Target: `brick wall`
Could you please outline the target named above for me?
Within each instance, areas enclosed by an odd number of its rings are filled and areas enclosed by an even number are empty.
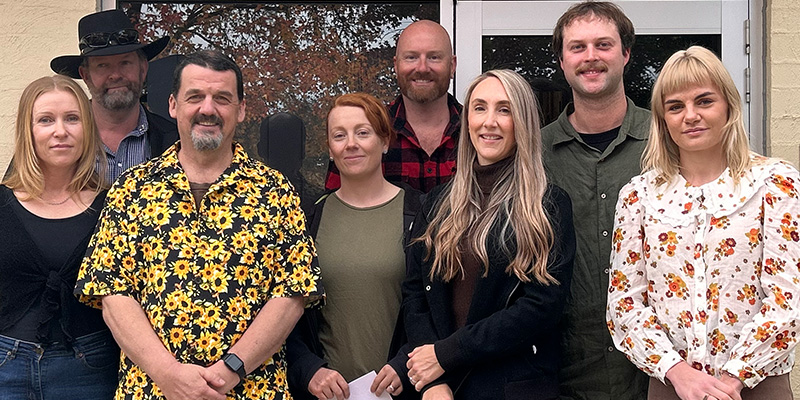
[[[800,68],[800,30],[796,24],[800,19],[800,3],[796,0],[766,0],[766,72],[767,104],[766,117],[769,118],[767,133],[767,147],[769,155],[783,158],[790,161],[796,166],[800,166],[800,82],[797,78],[797,72]],[[795,367],[791,375],[794,397],[800,399],[800,368]]]
[[[769,118],[766,143],[769,155],[786,159],[796,166],[800,165],[800,82],[797,78],[797,72],[800,68],[800,30],[796,24],[800,19],[800,2],[793,0],[767,0],[766,21],[766,88],[767,108],[765,117]],[[794,379],[799,383],[800,379]]]

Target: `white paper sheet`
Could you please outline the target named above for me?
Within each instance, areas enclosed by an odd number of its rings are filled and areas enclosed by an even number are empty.
[[[387,400],[391,400],[391,397],[385,390],[380,397],[376,396],[374,393],[370,392],[370,387],[372,383],[377,375],[377,374],[374,370],[356,379],[349,383],[350,395],[349,400],[373,400],[378,399]]]

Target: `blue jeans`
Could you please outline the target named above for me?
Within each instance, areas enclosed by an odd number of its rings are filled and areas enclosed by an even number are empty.
[[[101,331],[78,338],[68,347],[58,343],[44,345],[15,339],[0,335],[0,400],[52,400],[87,399],[108,400],[112,399],[117,386],[120,351],[109,331]]]

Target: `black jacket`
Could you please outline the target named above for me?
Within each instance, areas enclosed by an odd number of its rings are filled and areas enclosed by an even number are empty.
[[[554,232],[554,244],[548,256],[548,272],[558,280],[560,284],[543,285],[534,280],[524,284],[516,276],[507,274],[505,270],[510,261],[498,245],[488,245],[489,268],[488,275],[477,279],[465,327],[455,330],[452,309],[450,284],[438,279],[428,279],[432,258],[425,259],[426,250],[423,243],[415,243],[407,251],[407,277],[403,284],[403,306],[409,349],[425,344],[433,343],[437,358],[445,372],[443,376],[426,387],[423,391],[438,383],[447,383],[454,392],[456,399],[524,399],[529,400],[558,398],[559,342],[558,325],[569,288],[576,245],[572,217],[571,201],[566,193],[556,186],[550,185],[543,201]],[[412,231],[414,238],[422,234],[432,218],[437,201],[448,193],[448,189],[440,187],[430,193],[415,221]],[[500,221],[489,234],[488,243],[497,243]]]
[[[297,400],[317,400],[308,391],[308,384],[315,373],[322,367],[326,367],[328,363],[324,358],[324,352],[319,337],[321,312],[319,308],[306,310],[287,339],[286,344],[287,376],[291,395]],[[401,308],[395,328],[388,356],[389,363],[397,372],[403,382],[404,388],[400,396],[395,397],[402,399],[416,399],[420,397],[407,380],[407,371],[405,367],[405,360],[397,353],[407,341],[404,328]],[[404,190],[403,219],[404,237],[402,242],[406,245],[410,241],[409,231],[421,206],[423,194],[407,185],[399,184]],[[317,235],[324,205],[327,198],[333,191],[324,193],[308,213],[308,234],[313,237]]]
[[[151,159],[159,156],[179,139],[179,135],[176,125],[171,121],[165,118],[151,112],[145,106],[145,113],[148,124],[147,138],[150,146],[151,154]]]

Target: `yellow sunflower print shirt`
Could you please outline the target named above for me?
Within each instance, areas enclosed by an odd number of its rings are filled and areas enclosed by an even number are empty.
[[[107,201],[81,267],[75,291],[81,301],[100,308],[99,295],[124,295],[136,299],[142,306],[152,326],[164,345],[180,362],[208,366],[218,360],[241,336],[267,300],[276,297],[304,296],[309,307],[322,297],[322,292],[313,243],[305,233],[305,218],[291,184],[280,173],[249,157],[239,144],[235,144],[232,164],[209,189],[197,209],[191,193],[188,179],[178,162],[177,154],[180,144],[176,144],[160,157],[130,169],[120,177],[108,194]],[[283,347],[228,394],[228,399],[289,399],[284,352]],[[162,399],[159,388],[123,354],[116,399]]]

